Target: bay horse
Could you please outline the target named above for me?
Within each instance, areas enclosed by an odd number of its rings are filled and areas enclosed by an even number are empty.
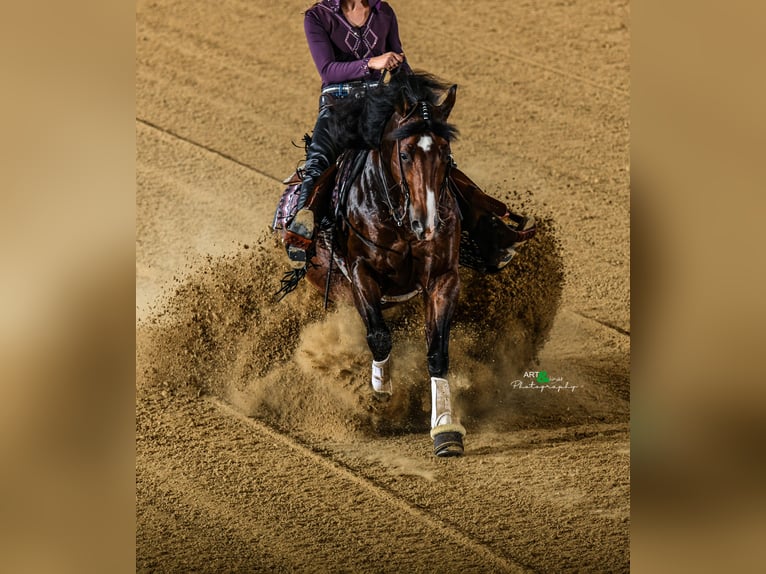
[[[398,74],[374,89],[360,102],[338,100],[334,110],[338,139],[345,148],[357,149],[323,175],[316,186],[339,196],[335,216],[314,241],[316,251],[304,272],[310,282],[334,300],[351,298],[366,327],[366,339],[372,355],[371,384],[375,394],[384,398],[394,393],[389,362],[393,338],[382,313],[386,307],[421,294],[424,304],[427,363],[431,386],[431,433],[436,457],[462,456],[465,430],[453,413],[448,382],[450,327],[460,291],[459,260],[461,217],[449,177],[452,164],[450,144],[458,133],[454,126],[446,122],[455,103],[457,85],[448,86],[428,74]],[[275,231],[289,218],[289,209],[285,209],[289,188],[275,217]]]

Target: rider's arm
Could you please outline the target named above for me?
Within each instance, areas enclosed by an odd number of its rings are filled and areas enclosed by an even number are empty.
[[[322,80],[323,84],[339,83],[366,78],[372,73],[368,66],[369,58],[341,62],[335,60],[335,51],[328,33],[322,26],[317,16],[308,10],[304,20],[304,28],[310,52]]]

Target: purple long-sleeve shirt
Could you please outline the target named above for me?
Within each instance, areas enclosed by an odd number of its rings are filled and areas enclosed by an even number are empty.
[[[340,0],[322,0],[305,12],[304,28],[310,51],[321,78],[323,86],[363,79],[368,80],[377,80],[380,76],[380,71],[370,70],[367,66],[370,58],[392,51],[399,53],[403,52],[399,36],[397,20],[394,11],[387,2],[380,0],[370,0],[370,14],[366,23],[358,28],[351,25],[343,16],[340,6]],[[405,61],[403,68],[410,70]]]

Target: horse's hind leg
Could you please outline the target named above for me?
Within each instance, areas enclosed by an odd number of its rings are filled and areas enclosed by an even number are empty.
[[[430,293],[425,293],[426,336],[428,347],[428,366],[431,379],[432,404],[431,419],[431,436],[434,441],[434,455],[442,457],[463,455],[464,450],[462,439],[466,431],[454,418],[452,410],[450,389],[446,376],[449,366],[449,335],[451,321],[459,291],[459,278],[457,272],[443,275],[437,279]]]

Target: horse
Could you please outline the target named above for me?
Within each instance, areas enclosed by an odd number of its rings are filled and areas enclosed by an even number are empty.
[[[459,132],[447,121],[455,103],[457,89],[426,74],[398,75],[369,92],[363,103],[339,101],[335,109],[340,139],[348,150],[339,162],[321,177],[316,188],[335,195],[335,216],[327,218],[315,242],[315,253],[303,273],[312,285],[325,293],[325,298],[352,300],[366,328],[366,338],[372,357],[370,381],[374,395],[385,400],[394,393],[390,365],[392,337],[383,315],[384,308],[421,295],[424,305],[427,366],[431,385],[431,434],[434,454],[439,457],[461,456],[464,452],[463,438],[466,432],[453,413],[448,379],[450,328],[460,290],[459,264],[461,231],[461,217],[455,193],[450,184],[450,170],[453,165],[450,145]],[[294,179],[278,209],[273,228],[279,231],[289,219],[289,192],[298,189]],[[302,274],[293,277],[293,287]]]

